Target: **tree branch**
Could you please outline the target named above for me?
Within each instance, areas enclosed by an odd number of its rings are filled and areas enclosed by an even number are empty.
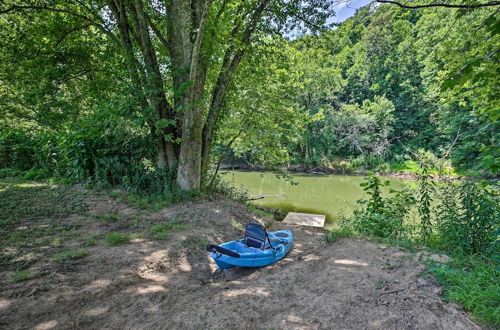
[[[84,20],[90,23],[91,25],[95,26],[104,33],[112,38],[114,41],[118,41],[112,32],[108,30],[103,26],[97,22],[90,18],[86,16],[68,9],[58,8],[54,7],[50,7],[46,5],[39,6],[23,5],[14,5],[10,7],[5,9],[0,9],[0,14],[6,14],[12,11],[21,10],[44,10],[61,13],[65,13],[79,18]]]
[[[462,4],[458,4],[438,3],[434,3],[418,5],[410,5],[401,3],[397,1],[391,0],[375,0],[379,3],[384,3],[393,4],[406,9],[417,9],[424,8],[439,7],[452,8],[467,9],[471,9],[485,7],[498,6],[500,5],[500,1],[490,1],[486,3],[468,4],[470,5]]]
[[[170,45],[165,37],[158,28],[152,21],[148,14],[146,12],[145,15],[146,21],[149,27],[151,28],[155,35],[161,43],[164,46],[168,53],[171,53]]]

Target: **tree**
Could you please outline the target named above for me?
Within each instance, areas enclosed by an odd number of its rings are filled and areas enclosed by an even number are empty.
[[[127,60],[130,81],[134,84],[138,103],[145,115],[151,134],[157,142],[156,165],[160,168],[167,167],[172,171],[177,171],[177,183],[183,189],[199,189],[207,168],[214,135],[220,116],[220,112],[233,77],[244,55],[251,50],[260,35],[266,35],[301,29],[314,29],[323,25],[327,17],[332,16],[332,4],[328,1],[316,0],[304,1],[300,0],[284,1],[259,0],[247,1],[212,0],[185,0],[160,2],[154,1],[132,0],[76,1],[24,1],[20,4],[12,1],[6,2],[0,10],[2,14],[46,12],[52,12],[98,29],[108,37],[107,42],[119,43],[123,54]]]

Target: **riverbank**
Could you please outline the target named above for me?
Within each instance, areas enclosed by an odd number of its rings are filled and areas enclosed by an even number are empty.
[[[11,329],[92,328],[154,328],[185,329],[255,328],[306,329],[356,328],[391,329],[411,328],[480,329],[457,305],[442,301],[440,288],[432,276],[425,274],[425,263],[429,258],[438,263],[445,262],[446,258],[423,253],[410,253],[380,244],[348,238],[340,239],[334,243],[327,243],[322,229],[291,227],[295,235],[294,249],[282,262],[260,269],[234,269],[212,277],[215,266],[203,248],[208,243],[220,243],[242,235],[245,223],[258,222],[273,230],[283,226],[237,202],[222,198],[185,202],[158,210],[136,209],[123,202],[126,198],[120,190],[110,193],[89,191],[80,187],[28,181],[0,180],[1,246],[0,283],[0,326]]]

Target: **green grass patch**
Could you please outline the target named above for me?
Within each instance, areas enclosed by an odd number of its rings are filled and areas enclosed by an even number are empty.
[[[158,240],[163,240],[167,239],[169,236],[168,230],[187,230],[190,228],[189,225],[184,224],[175,222],[167,222],[169,223],[164,223],[153,225],[150,230],[154,233],[153,238],[153,239]]]
[[[444,288],[444,296],[445,300],[455,302],[461,304],[465,309],[471,313],[475,320],[496,328],[500,328],[500,269],[497,262],[493,260],[478,256],[455,256],[447,265],[441,264],[430,263],[430,267],[429,272],[435,275],[439,282]]]
[[[161,232],[157,232],[153,235],[153,239],[158,240],[164,240],[168,238],[169,237],[169,233],[166,231],[159,231]]]
[[[151,229],[152,232],[160,232],[166,230],[187,230],[190,228],[189,225],[184,224],[180,223],[160,223],[162,224],[157,224],[152,226]]]
[[[81,193],[69,186],[44,182],[35,182],[16,179],[0,179],[0,213],[2,217],[0,221],[0,227],[5,226],[9,227],[17,223],[21,220],[42,219],[56,219],[72,213],[80,213],[86,209],[86,206],[81,198]]]
[[[75,250],[70,250],[63,252],[54,254],[52,258],[53,261],[58,262],[63,262],[69,260],[75,260],[80,259],[88,255],[90,250],[86,249],[77,249]]]
[[[105,234],[105,239],[108,245],[111,246],[116,246],[125,244],[130,242],[131,238],[129,234],[123,234],[115,232],[114,233],[110,233],[106,235]]]
[[[12,283],[28,280],[32,278],[33,276],[29,270],[22,270],[20,271],[19,271],[9,277],[8,281]]]
[[[85,246],[92,247],[90,246],[95,246],[96,244],[96,238],[95,236],[92,236],[85,238],[84,241]]]
[[[124,219],[117,213],[106,213],[108,214],[97,215],[98,219],[107,223],[111,223],[118,222],[122,221]]]
[[[335,228],[331,230],[326,232],[326,236],[325,237],[327,242],[332,243],[336,242],[338,239],[353,236],[353,234],[349,229],[341,227],[342,228]]]
[[[206,239],[194,236],[193,236],[186,239],[181,243],[183,247],[190,249],[200,250],[204,250],[208,243]]]

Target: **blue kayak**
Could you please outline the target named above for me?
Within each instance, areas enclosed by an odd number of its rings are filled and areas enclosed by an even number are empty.
[[[243,267],[261,267],[269,265],[285,257],[290,250],[293,244],[293,234],[291,230],[284,230],[267,233],[261,225],[255,223],[251,223],[246,226],[245,238],[224,243],[219,246],[211,244],[207,246],[207,251],[211,252],[211,256],[221,270],[228,269],[236,266]]]

